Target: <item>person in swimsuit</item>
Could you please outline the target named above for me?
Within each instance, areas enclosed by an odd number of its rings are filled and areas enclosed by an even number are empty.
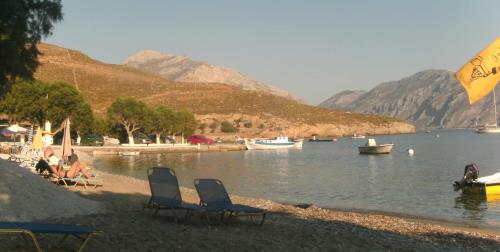
[[[63,178],[73,178],[75,177],[81,172],[85,178],[91,178],[92,176],[86,170],[86,165],[79,162],[80,161],[74,161],[76,162],[72,163],[70,169],[65,171],[62,166],[62,162],[61,161],[54,153],[54,152],[51,147],[47,147],[44,152],[44,155],[47,160],[50,167],[51,172],[56,175]]]

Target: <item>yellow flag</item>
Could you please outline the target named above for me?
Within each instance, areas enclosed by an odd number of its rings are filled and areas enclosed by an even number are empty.
[[[486,95],[491,92],[500,80],[500,37],[476,55],[459,70],[455,75],[467,92],[470,104],[472,104]]]

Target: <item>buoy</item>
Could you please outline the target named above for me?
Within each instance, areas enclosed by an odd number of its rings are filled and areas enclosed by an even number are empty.
[[[414,150],[411,148],[409,148],[408,151],[408,155],[412,156],[413,154],[414,156]]]

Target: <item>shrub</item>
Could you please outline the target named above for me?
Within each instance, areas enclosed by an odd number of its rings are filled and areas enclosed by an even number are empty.
[[[211,133],[214,133],[218,126],[218,122],[216,121],[212,122],[209,126],[210,130],[211,128]]]
[[[221,131],[225,133],[232,133],[239,132],[239,129],[232,125],[231,123],[227,121],[223,121],[221,124]]]

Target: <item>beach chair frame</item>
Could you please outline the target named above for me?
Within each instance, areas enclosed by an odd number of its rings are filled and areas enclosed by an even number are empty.
[[[177,210],[186,210],[183,220],[186,221],[188,220],[194,211],[203,211],[200,207],[194,204],[185,203],[182,199],[179,184],[177,178],[173,169],[166,167],[152,167],[147,170],[149,185],[150,185],[151,197],[147,203],[143,205],[143,209],[146,208],[150,208],[154,209],[153,217],[156,217],[160,210],[168,210],[171,212],[175,222],[178,223]],[[160,184],[169,185],[170,189],[170,195],[173,195],[173,197],[163,197],[155,193],[158,189],[156,184]],[[167,180],[163,181],[155,181],[156,179],[155,174],[166,176]],[[175,192],[172,190],[176,190]]]
[[[262,209],[240,204],[233,204],[223,184],[220,180],[216,179],[195,179],[194,184],[199,196],[200,200],[200,206],[213,209],[219,209],[223,211],[221,218],[222,222],[224,217],[228,216],[228,222],[233,218],[243,216],[248,216],[253,224],[257,224],[260,226],[262,226],[265,220],[267,213],[264,209]],[[205,183],[211,186],[212,188],[217,189],[217,195],[219,199],[218,201],[214,201],[210,199],[209,194],[201,187],[201,183]],[[257,222],[255,218],[257,216],[261,216],[260,222]],[[214,195],[213,193],[210,195]]]
[[[21,222],[22,226],[18,228],[0,228],[0,234],[20,234],[24,236],[24,238],[28,237],[31,239],[34,249],[39,252],[43,251],[37,238],[36,234],[64,234],[64,235],[54,248],[59,248],[64,242],[68,237],[72,236],[82,241],[77,251],[80,252],[86,247],[92,237],[103,232],[94,230],[87,232],[85,231],[86,235],[77,234],[69,232],[64,233],[64,232],[39,231],[36,231],[27,227],[22,227],[31,224],[29,223],[22,223]],[[81,227],[76,225],[65,224],[63,225],[74,227]],[[0,225],[5,223],[6,222],[1,222]],[[51,224],[45,224],[48,225],[53,225]],[[47,250],[54,249],[51,248]]]

